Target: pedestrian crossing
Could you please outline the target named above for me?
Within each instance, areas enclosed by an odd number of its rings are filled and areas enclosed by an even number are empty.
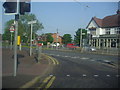
[[[103,60],[98,60],[94,58],[87,57],[81,56],[75,56],[63,55],[57,54],[53,54],[49,53],[51,54],[45,53],[51,56],[62,57],[63,58],[67,58],[64,60],[69,60],[69,59],[73,60],[77,61],[75,60],[82,62],[87,62],[85,61],[90,62],[95,62],[105,65],[109,66],[113,68],[116,68],[117,70],[118,67],[115,63],[109,60],[107,60],[101,59]]]
[[[56,54],[52,54],[44,53],[52,56],[55,56],[62,57],[75,59],[79,59],[86,60],[91,58],[82,57],[76,56],[67,56]]]
[[[88,77],[86,78],[95,77],[97,78],[98,76],[98,78],[103,77],[106,78],[104,77],[109,78],[120,78],[120,75],[117,74],[117,75],[104,74],[104,75],[95,74],[91,75],[87,74],[82,74],[78,76],[77,74],[77,76],[70,74],[65,74],[67,75],[63,75],[59,76],[59,74],[58,77],[78,77],[76,78],[81,77]],[[57,76],[57,75],[50,74],[49,76]]]
[[[105,63],[109,62],[108,63],[112,61],[106,60],[97,60],[92,58],[86,57],[74,56],[70,56],[57,54],[52,54],[44,53],[50,55],[50,56],[54,56],[66,58],[77,59],[82,60],[86,60],[90,59],[88,60],[94,62],[94,61],[98,61],[107,62]]]

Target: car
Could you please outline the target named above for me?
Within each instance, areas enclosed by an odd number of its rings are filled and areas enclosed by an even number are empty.
[[[85,51],[96,51],[98,50],[94,47],[90,46],[85,46],[83,47]]]
[[[96,48],[94,47],[90,47],[90,51],[96,51]]]
[[[67,44],[67,48],[69,48],[73,49],[80,48],[78,46],[72,43],[68,43],[70,44]]]

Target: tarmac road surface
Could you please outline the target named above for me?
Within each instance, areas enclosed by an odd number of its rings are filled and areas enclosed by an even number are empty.
[[[49,80],[51,80],[51,84],[50,88],[118,88],[118,84],[119,82],[120,76],[118,72],[118,58],[117,56],[101,55],[89,54],[70,52],[65,52],[54,50],[44,50],[43,52],[53,57],[59,61],[59,65],[55,68],[53,72],[52,72],[49,74],[53,77]]]

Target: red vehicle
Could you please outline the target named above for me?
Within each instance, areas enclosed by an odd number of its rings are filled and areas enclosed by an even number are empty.
[[[74,48],[72,49],[77,48],[79,47],[74,44],[74,43],[71,43],[67,44],[68,49],[69,48]]]

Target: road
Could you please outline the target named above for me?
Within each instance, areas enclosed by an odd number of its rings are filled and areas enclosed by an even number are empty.
[[[51,83],[52,83],[50,88],[118,88],[118,80],[120,76],[119,77],[117,65],[118,63],[118,58],[117,56],[101,55],[93,54],[89,54],[73,52],[65,52],[54,50],[44,50],[43,52],[46,54],[55,58],[59,61],[59,65],[57,65],[53,71],[53,72],[50,73],[51,76],[54,76],[54,78]]]

